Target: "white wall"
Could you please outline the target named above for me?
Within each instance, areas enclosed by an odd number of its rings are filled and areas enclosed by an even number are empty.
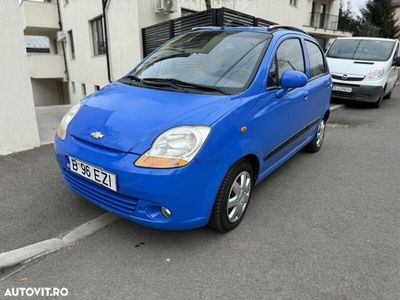
[[[4,155],[13,152],[26,150],[40,145],[32,92],[28,70],[27,55],[25,49],[25,43],[23,33],[21,12],[18,7],[18,2],[14,0],[2,0],[0,3],[0,65],[0,155]]]
[[[93,52],[92,37],[89,21],[101,15],[102,15],[102,0],[86,0],[84,1],[72,1],[67,5],[63,7],[63,1],[60,1],[61,12],[62,14],[63,30],[66,34],[71,29],[73,33],[75,50],[75,59],[71,59],[70,42],[68,38],[65,45],[65,49],[67,56],[67,61],[70,80],[75,82],[76,90],[75,94],[71,89],[71,83],[69,92],[71,104],[77,103],[82,99],[81,86],[82,83],[86,84],[88,94],[94,91],[94,85],[104,86],[108,83],[106,58],[105,54],[94,56]]]

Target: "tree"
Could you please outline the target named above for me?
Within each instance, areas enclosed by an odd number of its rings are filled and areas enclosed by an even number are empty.
[[[344,0],[341,0],[339,13],[338,24],[338,29],[344,31],[356,32],[360,22],[358,19],[356,19],[352,11],[351,4],[350,0],[348,0],[346,8],[343,1]]]
[[[211,9],[211,0],[205,0],[206,8],[207,10]]]
[[[392,38],[396,36],[400,29],[396,24],[395,13],[395,8],[392,3],[392,0],[368,0],[365,7],[361,11],[362,17],[362,21],[360,25],[359,31],[365,34],[371,34],[371,32],[373,36],[378,36],[388,38]],[[379,29],[377,33],[375,32]]]

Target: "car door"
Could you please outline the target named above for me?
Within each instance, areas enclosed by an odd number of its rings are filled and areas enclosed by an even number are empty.
[[[304,104],[304,117],[307,121],[308,124],[318,123],[318,122],[324,115],[329,108],[331,96],[331,90],[332,80],[328,70],[327,64],[323,53],[319,46],[313,41],[305,38],[304,42],[307,65],[307,73],[309,80],[307,85],[308,97]]]
[[[265,99],[266,107],[260,111],[264,112],[259,125],[262,129],[261,135],[262,147],[264,158],[263,170],[273,167],[275,163],[280,161],[292,150],[301,143],[303,136],[299,134],[306,125],[304,103],[308,96],[308,92],[306,87],[290,90],[281,98],[276,97],[276,92],[280,90],[280,81],[282,76],[285,72],[294,70],[306,73],[306,67],[301,39],[298,37],[285,37],[279,44],[276,51],[268,72],[266,100]]]

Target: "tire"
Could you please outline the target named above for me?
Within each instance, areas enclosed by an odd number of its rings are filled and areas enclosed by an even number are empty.
[[[379,98],[377,102],[373,103],[372,102],[372,107],[375,108],[380,108],[381,105],[383,101],[384,96],[384,92],[383,91]]]
[[[390,99],[392,94],[392,92],[388,93],[384,98],[385,99]]]
[[[322,147],[325,135],[326,129],[326,119],[325,121],[324,119],[320,121],[317,131],[313,139],[310,143],[306,145],[304,149],[306,152],[315,153],[319,151]]]
[[[251,165],[248,160],[242,160],[234,164],[226,174],[217,196],[211,215],[208,226],[223,233],[231,231],[239,225],[243,218],[247,209],[251,196],[252,190],[254,186],[254,172]],[[242,188],[242,180],[244,188],[239,193],[237,184]],[[237,202],[237,207],[232,205]],[[238,191],[238,195],[237,196],[235,191]],[[238,199],[234,200],[236,195]],[[230,206],[228,209],[228,201]]]

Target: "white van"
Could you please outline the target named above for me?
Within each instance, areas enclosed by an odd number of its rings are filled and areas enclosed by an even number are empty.
[[[349,38],[340,38],[336,39],[327,52],[327,60],[333,79],[332,97],[347,100],[354,101],[369,102],[375,107],[379,107],[384,98],[389,98],[398,78],[398,72],[396,67],[400,67],[399,50],[399,41],[394,39],[372,38],[353,37]]]

